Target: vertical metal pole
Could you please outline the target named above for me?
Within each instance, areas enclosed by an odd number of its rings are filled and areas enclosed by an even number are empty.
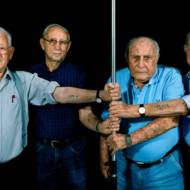
[[[112,26],[111,24],[112,32],[112,53],[111,51],[112,57],[112,68],[111,73],[112,71],[111,75],[112,77],[111,80],[112,78],[112,83],[115,83],[116,81],[115,77],[116,69],[116,41],[116,14],[115,15],[116,11],[115,0],[112,0],[112,13],[111,11],[112,17],[111,15],[112,19]],[[116,177],[116,155],[114,155],[116,154],[112,155],[112,168],[113,166],[112,173],[112,179],[113,177],[116,184],[114,185],[117,186]],[[116,131],[113,131],[113,135],[115,132]]]
[[[112,82],[115,83],[115,74],[116,68],[115,70],[116,66],[116,53],[115,49],[116,43],[116,37],[115,33],[116,34],[115,30],[117,29],[115,29],[116,27],[115,28],[116,22],[115,23],[116,18],[115,16],[116,16],[115,12],[116,14],[115,4],[115,0],[112,0],[112,13],[111,11],[112,16],[111,19],[112,17],[112,22],[111,26],[112,30],[112,53],[111,51],[112,55],[112,71],[111,69],[112,75],[111,74],[112,78]]]

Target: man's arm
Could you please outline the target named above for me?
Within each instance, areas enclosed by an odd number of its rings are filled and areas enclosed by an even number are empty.
[[[123,149],[133,145],[138,144],[145,141],[162,134],[173,128],[177,127],[179,122],[179,118],[177,117],[163,117],[161,118],[157,118],[146,126],[134,132],[129,135],[122,134],[116,133],[118,134],[110,135],[107,140],[107,141],[109,148],[113,153],[118,150],[121,149]]]
[[[53,96],[58,103],[86,103],[95,102],[96,100],[97,90],[91,90],[83,89],[72,87],[56,87],[55,92],[54,90]],[[106,101],[110,101],[117,100],[119,99],[121,95],[120,94],[119,85],[117,84],[106,84],[104,88],[104,90],[100,90],[99,92],[99,96],[102,100]]]
[[[99,120],[98,118],[93,112],[90,106],[86,106],[88,107],[81,108],[79,111],[79,117],[82,124],[89,129],[102,134],[111,134],[113,130],[118,131],[120,126],[119,123],[119,118],[115,118],[115,122],[113,121],[112,120],[113,128],[110,127],[110,120],[109,118],[104,121]]]
[[[82,124],[89,129],[96,132],[107,135],[108,134],[110,134],[114,131],[112,130],[118,131],[120,126],[120,120],[117,118],[116,117],[117,121],[115,121],[114,128],[111,128],[110,125],[110,120],[109,118],[103,121],[100,121],[96,115],[93,112],[90,106],[88,106],[79,110],[79,117]],[[100,170],[102,174],[105,178],[108,178],[110,174],[109,171],[110,171],[109,160],[109,150],[106,141],[107,136],[100,136]]]
[[[79,118],[83,125],[89,129],[102,134],[110,134],[114,131],[112,130],[118,131],[120,126],[120,119],[118,118],[114,118],[116,119],[115,121],[114,128],[111,128],[110,125],[110,120],[109,118],[103,121],[100,121],[98,118],[93,112],[90,106],[88,106],[79,110]],[[105,178],[108,178],[110,175],[109,170],[110,172],[109,159],[109,151],[106,141],[107,136],[100,136],[100,170],[102,174]],[[113,124],[113,121],[112,122]]]
[[[176,100],[172,100],[155,103],[150,104],[146,104],[144,105],[146,112],[145,111],[145,116],[150,117],[158,117],[173,116],[186,115],[188,111],[187,106],[184,100],[182,99],[174,99]],[[110,104],[110,110],[109,108],[110,116],[111,117],[132,118],[140,117],[140,115],[138,111],[139,107],[139,105],[129,105],[122,102],[114,101]]]
[[[109,157],[109,149],[107,145],[106,137],[104,136],[100,136],[100,170],[104,178],[108,178],[110,176],[110,172]]]

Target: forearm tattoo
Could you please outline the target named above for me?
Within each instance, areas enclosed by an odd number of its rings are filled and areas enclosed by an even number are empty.
[[[174,100],[172,101],[171,101],[167,103],[163,103],[161,102],[155,105],[151,106],[150,107],[150,115],[156,116],[157,115],[164,116],[168,115],[168,116],[185,115],[187,112],[187,107],[185,102],[181,100]]]
[[[156,110],[162,110],[162,111],[168,108],[169,108],[168,104],[164,104],[162,105],[155,105],[154,108]]]
[[[78,95],[71,94],[70,96],[69,94],[69,98],[72,102],[76,102],[77,99],[78,101],[79,97]]]
[[[140,129],[137,131],[131,134],[132,138],[132,143],[133,145],[136,144],[143,142],[157,136],[162,134],[172,128],[176,127],[179,119],[174,117],[173,118],[169,118],[170,117],[166,118],[160,118],[156,119],[145,127]]]

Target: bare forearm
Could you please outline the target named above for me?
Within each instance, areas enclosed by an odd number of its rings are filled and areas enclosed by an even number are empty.
[[[162,102],[161,102],[154,104],[149,104],[145,105],[146,112],[146,116],[160,116],[158,117],[165,116],[173,116],[186,115],[187,113],[187,107],[185,102],[181,99],[175,99],[177,100],[173,100]]]
[[[109,164],[108,166],[109,158],[109,151],[106,141],[106,137],[102,136],[100,138],[100,166],[101,172],[106,179],[109,175],[108,170],[109,172]]]
[[[80,121],[81,121],[83,125],[89,129],[97,132],[97,131],[96,127],[99,122],[100,122],[96,115],[93,113],[91,107],[87,106],[89,107],[87,107],[80,109],[79,114]]]
[[[109,148],[112,152],[113,153],[120,149],[128,148],[129,147],[143,142],[160,135],[164,133],[173,128],[177,127],[179,122],[179,118],[177,117],[161,117],[163,118],[158,118],[153,121],[144,127],[134,132],[129,135],[117,133],[116,135],[110,135],[107,140],[107,141]]]
[[[146,111],[145,112],[145,116],[150,117],[158,117],[173,116],[186,115],[188,110],[187,107],[186,103],[181,99],[177,99],[175,100],[163,101],[163,102],[147,104],[144,105]],[[140,113],[139,112],[139,105],[132,105],[126,104],[122,102],[112,102],[110,105],[110,109],[109,109],[111,118],[112,117],[127,118],[134,118],[141,117]]]
[[[71,87],[57,87],[54,92],[53,95],[56,101],[60,103],[85,103],[94,102],[96,99],[96,90],[90,90],[82,89]]]
[[[88,106],[81,109],[80,108],[79,115],[80,121],[81,121],[83,125],[89,129],[102,134],[106,134],[107,135],[112,133],[112,131],[118,131],[120,127],[120,124],[118,120],[112,121],[113,125],[113,127],[112,128],[110,124],[110,120],[109,118],[103,121],[96,116],[93,112],[90,106]]]
[[[177,117],[165,117],[161,118],[158,118],[156,119],[145,127],[138,130],[131,134],[131,138],[132,144],[130,145],[134,145],[145,141],[162,134],[171,129],[177,127],[177,126],[179,122],[179,118]]]

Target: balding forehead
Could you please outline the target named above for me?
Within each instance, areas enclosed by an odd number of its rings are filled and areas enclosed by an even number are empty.
[[[148,53],[152,52],[151,53],[159,54],[159,51],[158,51],[156,43],[152,40],[148,38],[144,37],[139,37],[141,38],[137,38],[133,41],[131,43],[129,47],[129,53],[132,53],[130,52],[135,50],[137,51],[140,47],[141,51],[145,50],[143,51],[148,51],[146,50],[151,51]]]
[[[148,38],[142,37],[140,38],[138,38],[133,41],[130,45],[130,47],[134,46],[138,44],[140,45],[143,44],[154,46],[155,46],[155,45],[154,41]]]
[[[8,39],[7,35],[3,32],[0,32],[0,38],[6,41],[7,41],[8,44]]]

